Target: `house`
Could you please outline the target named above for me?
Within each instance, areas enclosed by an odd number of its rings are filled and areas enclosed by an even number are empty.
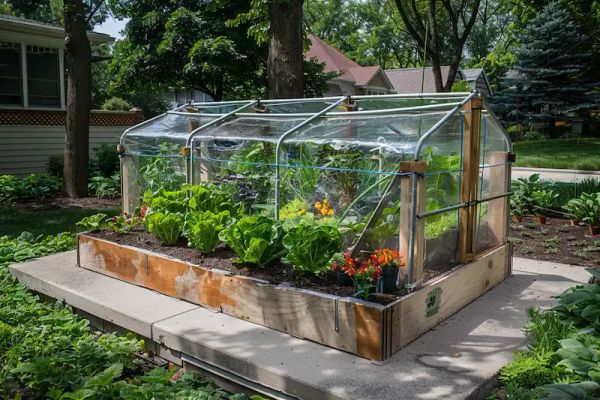
[[[435,80],[432,67],[426,68],[414,68],[392,69],[386,70],[385,73],[392,84],[396,92],[401,94],[412,93],[436,93]],[[486,97],[491,95],[491,88],[485,72],[482,68],[472,69],[459,69],[456,74],[454,82],[466,80],[471,90],[477,90]],[[449,66],[441,66],[442,80],[446,82],[449,70]]]
[[[63,154],[66,116],[66,93],[64,59],[64,27],[12,16],[0,15],[0,174],[14,174],[20,176],[35,172],[45,172],[49,156]],[[141,112],[133,111],[127,112],[92,110],[90,117],[90,151],[102,143],[118,143],[118,139],[125,129],[144,120]],[[108,43],[112,39],[109,35],[88,31],[88,37],[92,44]]]
[[[328,90],[324,96],[357,95],[370,95],[394,93],[393,87],[390,81],[381,67],[377,66],[369,66],[363,67],[346,56],[311,33],[308,37],[311,43],[309,50],[305,55],[305,59],[312,59],[325,64],[324,69],[325,72],[338,72],[338,76],[328,81]]]
[[[200,90],[191,88],[169,88],[169,90],[163,94],[163,100],[170,106],[168,107],[172,109],[191,102],[212,102],[213,100],[211,96],[207,94]]]

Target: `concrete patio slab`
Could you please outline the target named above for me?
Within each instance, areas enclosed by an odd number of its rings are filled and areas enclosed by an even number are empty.
[[[23,284],[33,290],[49,297],[60,300],[74,307],[92,315],[150,339],[152,324],[175,315],[198,308],[199,306],[162,295],[155,294],[146,289],[100,275],[83,269],[76,266],[76,251],[69,251],[10,266],[10,272]]]
[[[590,275],[580,267],[514,258],[514,275],[443,323],[396,354],[385,365],[377,365],[358,357],[219,313],[215,313],[190,304],[185,308],[186,303],[85,270],[75,268],[75,256],[72,252],[11,266],[11,272],[32,289],[65,301],[87,312],[127,324],[151,335],[144,335],[170,349],[192,357],[248,380],[301,399],[454,399],[475,398],[481,389],[526,341],[522,328],[527,319],[525,310],[531,306],[549,307],[553,302],[553,296],[578,283],[586,282]]]

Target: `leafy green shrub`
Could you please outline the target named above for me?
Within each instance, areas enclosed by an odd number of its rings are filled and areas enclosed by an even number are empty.
[[[259,216],[249,216],[241,219],[228,227],[221,232],[219,238],[229,246],[238,256],[236,262],[243,263],[251,263],[262,267],[281,258],[286,254],[286,250],[282,243],[283,235],[283,230],[279,222],[267,217]]]
[[[173,245],[180,239],[183,229],[184,219],[181,213],[173,213],[153,212],[146,216],[144,220],[144,226],[146,227],[147,231],[158,236],[163,243],[167,245]]]
[[[183,233],[188,240],[188,246],[205,253],[209,253],[213,251],[220,242],[219,234],[227,225],[231,219],[229,211],[225,210],[217,214],[210,211],[198,212],[192,212],[187,214],[185,220]]]
[[[594,346],[588,346],[578,339],[569,338],[560,340],[561,347],[556,353],[562,360],[555,365],[564,367],[569,372],[582,376],[586,379],[590,379],[596,381],[600,381],[600,351]]]
[[[115,145],[104,143],[94,149],[94,156],[90,163],[90,171],[98,174],[103,177],[108,178],[118,173],[120,169],[120,158]]]
[[[512,125],[507,128],[506,129],[507,134],[509,135],[512,141],[517,141],[519,138],[521,134],[521,129],[519,125]]]
[[[89,179],[88,186],[89,192],[95,196],[100,199],[113,199],[119,196],[120,192],[120,174],[116,174],[109,178],[101,176],[96,176]]]
[[[546,352],[529,351],[525,352],[516,352],[513,361],[500,371],[500,381],[505,384],[513,384],[523,388],[534,388],[548,382],[553,382],[558,376],[558,372],[554,367],[554,352]]]
[[[548,135],[540,131],[532,130],[530,130],[525,132],[522,136],[522,140],[525,141],[533,141],[544,140],[548,139]]]
[[[0,204],[9,204],[14,202],[31,201],[41,202],[49,198],[58,196],[62,188],[62,180],[56,177],[45,174],[33,174],[21,179],[11,175],[6,175],[0,176]]]
[[[537,190],[531,193],[531,197],[533,209],[537,215],[546,215],[554,204],[555,200],[558,196],[558,194],[556,194],[550,189],[546,189],[544,190]]]
[[[293,265],[293,269],[318,274],[328,270],[328,264],[332,256],[341,250],[342,242],[342,237],[337,227],[331,225],[300,222],[286,233],[283,239],[283,245],[287,249],[288,253],[282,261]]]
[[[113,97],[108,99],[104,102],[104,103],[102,107],[103,110],[114,111],[128,111],[133,107],[130,103],[123,99],[118,97]]]
[[[14,202],[19,198],[20,194],[19,180],[13,175],[0,175],[0,204],[10,204]]]
[[[49,175],[61,178],[63,177],[64,157],[63,155],[53,155],[48,158],[48,161],[46,169]]]
[[[572,322],[577,327],[582,329],[588,327],[598,332],[600,327],[600,285],[583,286],[579,285],[569,289],[559,296],[558,305],[551,309],[558,314],[563,320]]]

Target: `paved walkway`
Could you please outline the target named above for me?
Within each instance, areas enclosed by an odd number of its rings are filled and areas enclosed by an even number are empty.
[[[533,174],[538,173],[543,180],[551,180],[557,182],[578,182],[587,178],[595,178],[600,180],[600,171],[588,171],[576,170],[554,169],[519,167],[512,167],[512,179],[516,179],[522,177],[526,178]]]
[[[337,400],[344,399],[411,400],[476,398],[501,367],[511,360],[512,353],[527,342],[522,328],[526,321],[526,309],[531,306],[549,307],[554,303],[553,296],[578,283],[585,282],[590,276],[580,267],[514,258],[514,275],[434,329],[421,337],[399,352],[385,365],[376,365],[364,359],[336,350],[181,301],[77,267],[75,252],[66,252],[11,266],[10,270],[20,281],[32,289],[54,298],[63,300],[78,309],[152,339],[185,360],[191,356],[217,368],[280,393],[272,396],[282,399],[291,398]]]

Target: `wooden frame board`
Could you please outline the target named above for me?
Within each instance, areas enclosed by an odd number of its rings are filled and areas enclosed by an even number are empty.
[[[509,273],[509,249],[507,243],[484,254],[474,262],[455,269],[408,295],[387,306],[350,297],[342,297],[308,290],[278,286],[250,277],[234,275],[227,271],[212,269],[208,266],[197,265],[131,246],[122,245],[81,233],[78,237],[78,263],[81,267],[197,304],[239,318],[380,362],[384,361],[401,348],[506,278]],[[438,308],[432,313],[432,307]]]

